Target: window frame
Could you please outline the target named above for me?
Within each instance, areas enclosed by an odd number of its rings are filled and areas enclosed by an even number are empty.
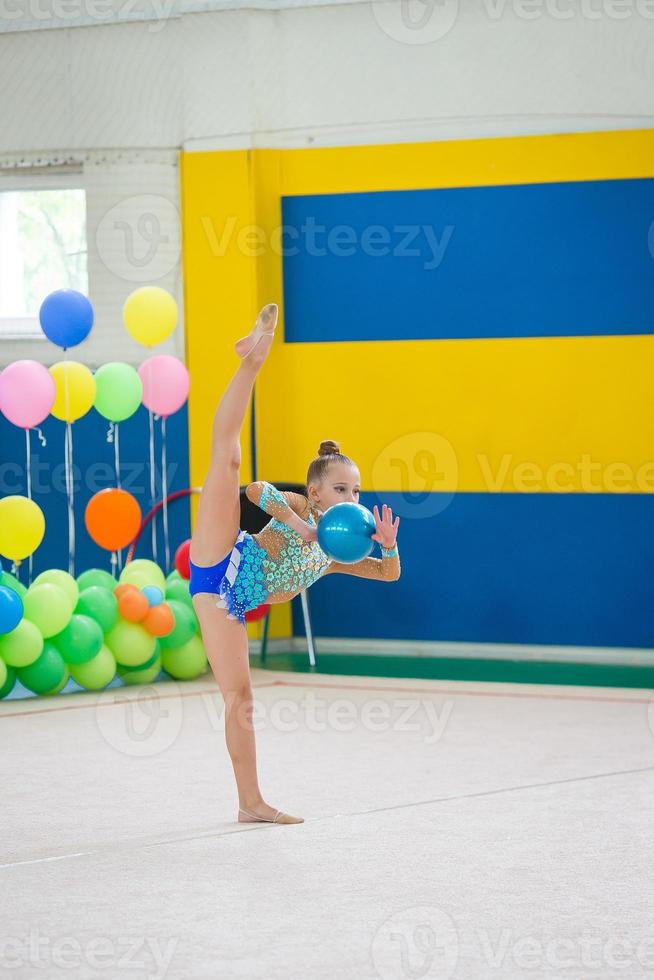
[[[88,274],[88,194],[83,166],[77,164],[54,173],[47,173],[45,167],[25,167],[23,173],[20,168],[10,171],[0,169],[0,193],[12,191],[20,191],[67,190],[72,189],[85,191],[85,210],[86,218],[84,231],[87,251],[87,276]],[[7,342],[49,343],[40,326],[38,315],[34,317],[8,317],[0,315],[0,343]],[[29,333],[21,332],[17,327],[28,324],[34,325],[35,331]]]

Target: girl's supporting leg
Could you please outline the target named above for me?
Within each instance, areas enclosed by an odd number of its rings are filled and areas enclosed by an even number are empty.
[[[256,764],[255,734],[251,727],[252,690],[248,656],[248,641],[246,629],[237,621],[228,619],[225,609],[217,608],[214,597],[205,593],[199,593],[194,596],[194,605],[199,619],[208,659],[223,696],[225,707],[225,736],[235,775],[240,806],[248,808],[262,805],[263,799],[258,783]]]
[[[277,810],[264,802],[258,782],[256,759],[255,733],[252,727],[253,696],[248,657],[248,640],[245,627],[237,621],[228,619],[225,610],[216,606],[214,597],[206,593],[198,593],[192,598],[199,619],[208,659],[223,696],[225,707],[225,735],[237,785],[239,806],[265,819],[272,820]],[[285,813],[276,821],[280,823],[303,822],[302,818],[294,817]]]

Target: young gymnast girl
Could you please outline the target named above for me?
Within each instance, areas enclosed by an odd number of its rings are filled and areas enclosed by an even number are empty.
[[[252,691],[244,613],[262,603],[286,602],[326,574],[337,572],[392,582],[400,578],[400,562],[396,540],[400,517],[393,521],[391,509],[384,504],[381,517],[375,504],[376,531],[371,537],[381,545],[381,559],[369,557],[349,565],[330,560],[317,542],[317,524],[325,510],[341,501],[359,501],[360,475],[356,466],[331,440],[321,443],[319,456],[310,465],[307,476],[307,496],[278,489],[264,480],[247,485],[246,496],[272,517],[261,533],[251,535],[240,528],[240,433],[256,377],[269,352],[279,312],[275,303],[263,307],[250,334],[236,342],[235,350],[242,362],[218,404],[213,423],[210,467],[202,489],[190,550],[190,588],[208,659],[224,699],[226,741],[235,774],[239,800],[238,822],[300,823],[304,820],[273,808],[264,801],[257,778],[255,734],[251,724]]]

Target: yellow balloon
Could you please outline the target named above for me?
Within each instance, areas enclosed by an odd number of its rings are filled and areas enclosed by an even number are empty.
[[[55,401],[51,410],[52,415],[61,420],[68,422],[73,422],[87,413],[94,404],[96,393],[96,383],[93,375],[89,368],[79,362],[71,361],[62,361],[51,366],[49,370],[55,382],[56,390]]]
[[[177,303],[171,294],[160,287],[147,286],[134,290],[127,299],[123,308],[123,319],[127,330],[136,341],[148,347],[152,347],[166,339],[174,330],[177,324],[178,314]]]
[[[18,561],[32,554],[40,544],[44,536],[45,528],[45,519],[42,509],[32,500],[22,495],[12,495],[0,499],[0,554],[14,561]]]

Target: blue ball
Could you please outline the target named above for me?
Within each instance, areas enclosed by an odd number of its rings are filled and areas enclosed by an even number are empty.
[[[23,616],[23,603],[21,597],[14,590],[7,586],[0,586],[0,634],[9,633],[17,627]]]
[[[164,598],[163,593],[159,587],[149,585],[143,587],[141,591],[148,601],[150,607],[156,606],[162,603]]]
[[[65,350],[82,342],[90,332],[94,321],[94,311],[89,299],[77,291],[70,289],[61,289],[49,294],[40,307],[39,316],[41,327],[47,338]]]
[[[330,558],[341,563],[352,564],[368,556],[375,546],[371,536],[376,532],[376,524],[373,514],[361,504],[350,502],[342,502],[329,507],[318,522],[317,531],[318,542],[321,548]]]

